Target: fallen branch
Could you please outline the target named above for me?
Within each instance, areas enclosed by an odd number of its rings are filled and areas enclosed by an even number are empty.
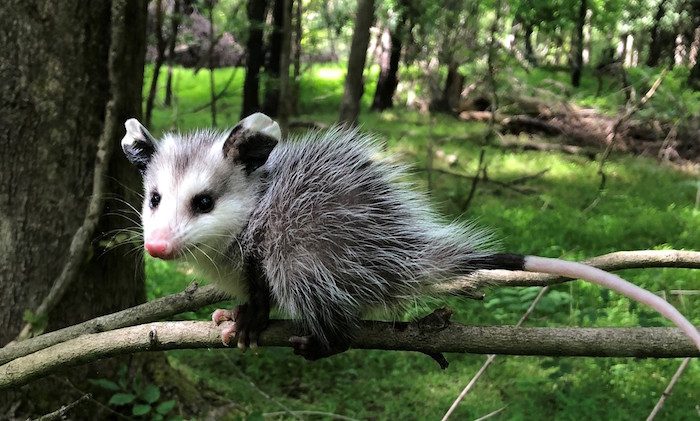
[[[544,328],[480,327],[451,324],[439,329],[426,329],[418,322],[366,322],[352,345],[353,348],[411,351],[432,354],[446,352],[514,355],[664,358],[699,357],[700,352],[680,330],[675,328]],[[182,321],[178,322],[157,322],[82,336],[13,360],[0,367],[0,389],[18,386],[61,369],[117,355],[148,351],[200,348],[223,348],[220,333],[222,329],[209,321]],[[273,320],[260,337],[258,345],[290,347],[289,337],[298,332],[291,321]]]
[[[573,145],[528,141],[515,141],[503,140],[499,143],[501,147],[507,149],[517,149],[538,151],[547,152],[559,152],[571,155],[577,155],[582,154],[592,158],[596,155],[594,150]]]

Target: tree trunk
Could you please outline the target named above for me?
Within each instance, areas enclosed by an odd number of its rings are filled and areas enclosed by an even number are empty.
[[[0,298],[5,305],[0,306],[0,345],[4,345],[18,334],[24,323],[22,316],[26,310],[34,310],[46,295],[65,263],[72,237],[82,222],[91,193],[97,143],[106,125],[115,127],[109,144],[112,152],[104,194],[117,199],[108,202],[78,276],[55,308],[49,312],[47,329],[51,330],[132,306],[145,300],[143,268],[138,259],[126,258],[132,242],[114,249],[109,241],[115,230],[134,227],[130,219],[137,218],[129,206],[140,207],[137,191],[141,190],[139,176],[122,155],[119,140],[123,134],[122,124],[127,118],[140,115],[145,42],[146,0],[122,0],[72,3],[35,0],[8,0],[0,10],[0,55],[3,59],[0,69],[0,128],[0,249]],[[74,383],[85,385],[86,378],[114,376],[102,363],[98,374],[94,365],[45,380],[52,383],[52,387],[37,388],[41,382],[0,395],[0,414],[7,414],[8,405],[22,403],[16,410],[24,417],[51,411],[75,399],[75,390],[66,387],[63,378],[69,376]],[[110,48],[114,51],[111,66],[108,60]],[[111,112],[106,112],[107,101],[111,101]]]
[[[163,23],[163,9],[162,0],[156,0],[155,5],[155,15],[154,32],[156,39],[156,56],[154,64],[154,69],[146,105],[146,110],[145,125],[150,128],[151,124],[152,111],[154,106],[155,97],[157,93],[157,86],[160,70],[164,61],[164,57],[166,45],[163,35],[162,27]]]
[[[280,66],[284,20],[284,6],[285,0],[274,0],[272,12],[272,31],[269,38],[267,52],[268,54],[265,69],[266,79],[262,110],[266,114],[272,117],[276,117],[278,113],[279,103],[279,88]]]
[[[538,66],[537,58],[534,52],[533,44],[532,43],[533,27],[530,23],[524,24],[525,34],[524,40],[525,42],[525,46],[526,58],[529,64],[534,67]]]
[[[587,0],[581,0],[579,7],[579,12],[576,27],[576,31],[572,41],[575,45],[572,45],[573,58],[572,73],[572,85],[579,88],[583,66],[583,54],[584,36],[583,32],[586,20]]]
[[[171,106],[172,100],[172,82],[173,64],[178,34],[179,25],[181,20],[181,0],[173,0],[173,8],[171,18],[171,28],[168,41],[168,52],[167,56],[168,60],[168,66],[165,97],[164,102],[164,106]]]
[[[214,30],[213,11],[215,4],[215,0],[208,0],[209,36],[208,62],[210,81],[210,99],[211,97],[210,107],[212,123],[211,124],[215,127],[217,126],[216,115],[216,92],[214,70],[214,55],[215,39]]]
[[[395,30],[390,30],[387,26],[382,35],[382,50],[380,60],[380,72],[371,109],[381,111],[393,107],[393,96],[396,90],[398,83],[397,73],[401,54],[402,44],[400,35],[403,31],[405,20],[402,16],[397,22]]]
[[[259,72],[264,59],[263,44],[263,30],[264,20],[268,4],[267,0],[248,0],[247,7],[247,13],[249,21],[249,34],[247,43],[246,72],[243,91],[243,102],[241,114],[242,119],[260,110],[259,95]]]
[[[651,67],[658,65],[658,64],[663,48],[660,35],[660,22],[665,14],[665,7],[667,0],[661,0],[657,8],[653,25],[651,29],[651,38],[649,46],[649,53],[646,64]]]
[[[288,133],[289,126],[290,100],[289,96],[290,90],[289,74],[291,50],[292,14],[293,0],[278,0],[283,2],[283,27],[280,56],[280,76],[278,106],[278,122],[280,126],[282,138],[286,138]]]
[[[353,125],[357,124],[360,108],[360,101],[364,91],[363,74],[370,37],[370,28],[374,20],[374,0],[358,0],[357,6],[357,10],[348,62],[348,68],[345,80],[343,96],[341,102],[339,116],[339,122]]]
[[[302,21],[303,17],[302,10],[302,0],[296,1],[295,18],[295,30],[293,64],[293,79],[291,85],[292,92],[289,107],[289,111],[291,115],[299,115],[300,84],[301,64],[301,55],[303,30]]]

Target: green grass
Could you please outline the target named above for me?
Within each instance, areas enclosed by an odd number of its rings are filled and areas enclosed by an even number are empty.
[[[470,175],[476,171],[480,149],[484,149],[490,180],[508,181],[546,169],[547,173],[522,185],[532,191],[524,195],[492,183],[480,183],[471,205],[465,212],[461,206],[471,186],[471,181],[437,172],[432,178],[431,201],[448,218],[476,219],[482,225],[492,227],[507,251],[577,260],[617,250],[650,249],[700,249],[700,214],[694,207],[698,176],[680,172],[644,158],[615,155],[606,163],[607,187],[601,202],[589,212],[583,211],[596,196],[598,184],[597,163],[584,157],[548,153],[505,151],[484,145],[485,125],[460,122],[446,115],[428,116],[402,109],[379,114],[362,112],[362,128],[382,135],[391,153],[417,167],[412,176],[419,189],[427,190],[426,153],[429,140],[434,150],[457,155],[457,162],[449,170]],[[190,350],[168,352],[169,360],[188,377],[214,388],[222,397],[243,406],[240,416],[281,411],[278,405],[250,386],[251,381],[275,400],[292,409],[335,413],[359,419],[439,419],[486,358],[482,355],[447,355],[451,367],[442,372],[428,356],[404,352],[354,351],[312,364],[292,355],[289,349],[263,348],[258,356],[230,350]],[[518,420],[545,419],[645,419],[681,361],[672,359],[499,357],[455,412],[454,419],[473,419],[508,405],[500,419]],[[525,326],[669,326],[660,316],[615,294],[579,281],[552,287]],[[505,288],[488,292],[485,302],[451,299],[445,301],[455,309],[455,320],[465,323],[489,325],[515,324],[540,289],[536,288]],[[194,76],[190,70],[176,69],[177,112],[158,106],[153,118],[154,134],[171,128],[186,129],[210,125],[208,110],[189,112],[209,102],[208,74],[205,70]],[[302,79],[301,117],[330,123],[335,119],[342,90],[343,67],[337,66],[314,66]],[[695,419],[700,387],[700,365],[692,361],[656,420]],[[653,291],[700,288],[698,271],[671,269],[646,269],[621,272],[627,279]],[[147,259],[148,290],[150,299],[180,291],[194,278],[185,266]],[[232,72],[237,72],[228,93],[219,103],[219,123],[230,127],[238,121],[243,70],[218,70],[215,74],[219,90]],[[594,98],[596,79],[586,75],[582,92],[573,97],[582,104],[616,110],[615,95],[610,93],[602,101]],[[671,295],[671,302],[695,323],[700,325],[700,299],[690,295],[682,301]],[[567,80],[561,74],[539,70],[526,77],[525,84],[535,85],[546,78]],[[208,319],[211,307],[179,317]],[[374,89],[369,82],[362,102],[366,111]],[[447,164],[436,157],[434,167],[448,168]],[[679,92],[693,102],[698,97]]]

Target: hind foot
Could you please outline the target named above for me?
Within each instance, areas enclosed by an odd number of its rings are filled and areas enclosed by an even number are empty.
[[[319,341],[317,337],[313,335],[305,335],[303,336],[294,336],[290,337],[289,342],[293,345],[295,355],[299,355],[310,361],[314,361],[319,359],[328,357],[347,351],[350,347],[350,342],[347,340],[340,339],[333,341],[327,346]]]

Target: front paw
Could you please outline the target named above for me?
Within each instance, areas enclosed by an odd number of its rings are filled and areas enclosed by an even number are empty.
[[[226,346],[229,346],[232,337],[238,334],[237,347],[244,352],[250,347],[257,353],[258,347],[258,339],[260,332],[266,328],[269,321],[269,311],[257,311],[248,304],[237,305],[233,310],[217,309],[212,315],[212,319],[217,325],[224,321],[233,321],[233,324],[227,326],[222,329],[221,334],[222,343]]]

